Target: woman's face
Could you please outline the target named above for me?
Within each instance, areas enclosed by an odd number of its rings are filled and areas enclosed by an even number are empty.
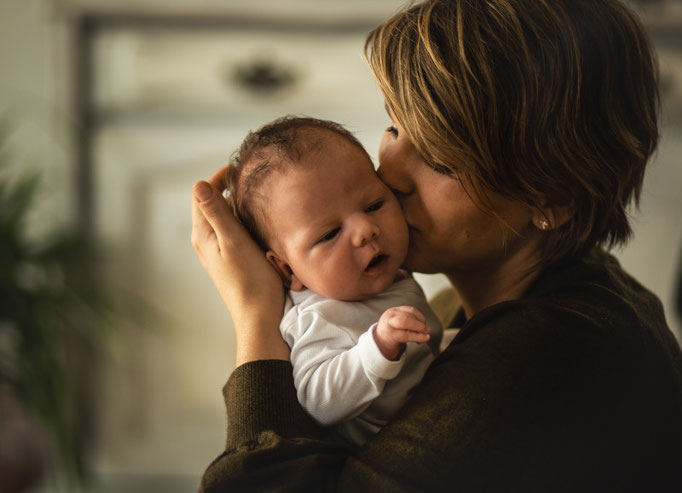
[[[489,201],[493,209],[518,235],[506,230],[499,219],[483,210],[473,202],[456,176],[443,174],[428,166],[415,148],[394,116],[390,113],[392,124],[386,130],[380,143],[378,175],[394,191],[403,209],[409,229],[409,248],[404,267],[415,272],[454,274],[458,272],[494,273],[509,262],[529,263],[531,258],[535,259],[539,237],[538,231],[532,224],[533,210],[524,204],[490,194]]]

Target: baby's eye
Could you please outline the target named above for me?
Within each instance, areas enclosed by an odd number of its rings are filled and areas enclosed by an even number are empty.
[[[397,128],[393,125],[388,126],[385,131],[392,134],[397,137],[398,136],[398,132]]]
[[[325,234],[320,240],[320,242],[329,241],[335,237],[339,232],[341,228],[339,227],[338,227],[334,229]]]
[[[374,212],[380,209],[384,204],[384,200],[380,200],[367,207],[366,212]]]

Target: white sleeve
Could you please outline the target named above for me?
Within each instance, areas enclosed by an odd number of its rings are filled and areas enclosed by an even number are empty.
[[[317,312],[304,312],[296,322],[282,331],[291,347],[291,357],[295,384],[299,401],[309,414],[321,424],[330,425],[353,418],[365,410],[382,391],[386,381],[396,377],[405,362],[403,357],[397,361],[389,361],[381,353],[374,340],[373,334],[376,324],[362,334],[355,345],[350,334],[343,328],[331,324]]]

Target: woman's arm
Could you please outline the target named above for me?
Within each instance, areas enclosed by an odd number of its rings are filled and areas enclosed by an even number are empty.
[[[289,348],[282,339],[278,327],[282,314],[284,299],[282,281],[266,259],[262,251],[235,218],[228,204],[221,193],[226,167],[213,175],[208,182],[201,181],[194,184],[192,202],[192,242],[202,265],[214,282],[234,321],[237,345],[236,365],[252,361],[266,359],[289,360]]]

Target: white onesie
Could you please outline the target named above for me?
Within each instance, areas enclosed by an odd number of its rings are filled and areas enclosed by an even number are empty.
[[[406,402],[413,387],[420,382],[425,371],[437,353],[442,334],[442,328],[438,319],[429,307],[422,289],[412,277],[408,277],[394,283],[383,292],[368,300],[348,302],[327,299],[308,290],[288,292],[285,313],[279,329],[291,350],[291,359],[298,399],[311,416],[322,425],[335,425],[340,434],[353,443],[359,445],[381,429]],[[372,334],[381,315],[389,308],[403,305],[412,306],[423,312],[432,337],[427,344],[409,343],[399,361],[389,361],[381,354]]]

